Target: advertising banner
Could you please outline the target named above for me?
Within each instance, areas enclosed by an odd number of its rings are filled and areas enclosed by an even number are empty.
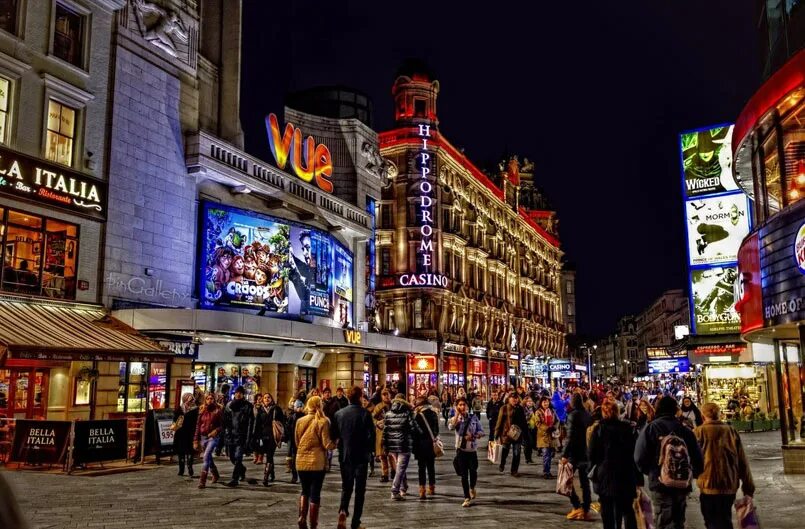
[[[759,239],[764,326],[769,327],[788,324],[795,324],[805,319],[805,221],[805,201],[800,201],[781,212],[763,226],[759,233]]]
[[[72,423],[70,421],[26,420],[20,419],[16,421],[10,459],[17,462],[23,462],[31,464],[56,464],[61,463],[65,455]]]
[[[145,423],[146,454],[169,455],[173,453],[173,439],[174,433],[170,428],[173,422],[173,410],[169,409],[148,410]]]
[[[117,419],[115,420],[100,420],[76,421],[75,428],[73,459],[75,463],[86,463],[127,459],[128,432],[126,419]]]
[[[245,210],[205,202],[203,207],[202,256],[202,268],[199,275],[202,308],[235,308],[253,310],[259,315],[299,316],[314,315],[332,318],[343,325],[352,325],[352,301],[353,255],[329,234],[307,226]]]
[[[690,371],[690,364],[688,358],[670,358],[666,359],[658,359],[648,360],[648,374],[661,374],[686,373]]]
[[[732,158],[731,141],[733,125],[715,127],[681,134],[681,145],[683,174],[685,189],[685,197],[691,198],[709,194],[718,193],[739,189],[732,175]]]
[[[738,274],[736,266],[724,266],[691,271],[691,286],[693,302],[693,317],[696,334],[710,334],[737,333],[740,329],[740,318],[734,307],[734,299],[733,286]]]
[[[749,200],[743,192],[709,197],[686,201],[686,211],[689,265],[693,266],[702,265],[732,263],[737,260],[737,252],[742,240],[750,232]]]
[[[736,302],[735,306],[741,317],[741,333],[746,333],[763,327],[763,303],[760,270],[759,240],[758,233],[753,233],[740,248],[738,255],[739,262],[738,267],[738,276],[734,295]]]

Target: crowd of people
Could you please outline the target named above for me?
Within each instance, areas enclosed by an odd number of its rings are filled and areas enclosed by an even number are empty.
[[[232,475],[226,485],[234,488],[247,478],[244,457],[253,453],[253,463],[261,466],[264,486],[276,480],[275,453],[282,444],[287,444],[286,471],[301,488],[298,506],[299,529],[318,528],[322,487],[336,451],[342,486],[337,528],[345,529],[351,513],[351,529],[360,529],[367,482],[380,464],[380,483],[390,483],[390,498],[402,502],[409,496],[408,466],[416,460],[419,500],[425,500],[436,495],[435,460],[445,452],[440,433],[442,424],[453,433],[455,444],[454,470],[461,479],[464,507],[470,507],[477,496],[479,440],[490,435],[489,457],[503,474],[508,467],[512,478],[520,478],[520,458],[524,453],[526,464],[534,464],[533,455],[541,456],[543,479],[557,479],[552,470],[555,460],[578,477],[578,487],[570,484],[568,520],[590,521],[597,518],[592,511],[599,511],[605,529],[636,529],[639,517],[648,515],[640,506],[648,502],[655,529],[682,529],[685,525],[687,502],[694,479],[700,492],[700,505],[707,529],[732,528],[732,509],[739,487],[747,498],[754,494],[754,484],[739,434],[721,419],[720,407],[710,402],[699,408],[690,396],[650,395],[615,387],[587,389],[510,388],[493,391],[485,405],[478,393],[419,388],[408,399],[393,386],[380,386],[370,395],[357,386],[347,391],[339,387],[334,396],[329,388],[298,393],[284,410],[269,393],[254,397],[254,405],[246,399],[243,387],[235,388],[233,399],[224,405],[213,395],[184,394],[174,416],[174,443],[180,474],[194,476],[194,454],[200,454],[202,461],[198,484],[200,490],[221,479],[215,463],[215,452],[224,448],[232,464]],[[486,431],[481,421],[484,410],[489,424]],[[592,491],[598,495],[598,503],[592,502]]]

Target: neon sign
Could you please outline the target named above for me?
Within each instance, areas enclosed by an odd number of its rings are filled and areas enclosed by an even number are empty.
[[[331,154],[327,146],[321,143],[317,145],[313,136],[308,136],[303,142],[301,129],[288,122],[281,136],[277,115],[271,113],[266,119],[266,125],[270,148],[278,167],[284,170],[289,159],[294,173],[302,180],[306,182],[311,182],[315,179],[317,187],[328,193],[333,193],[333,184],[331,178],[333,168]]]

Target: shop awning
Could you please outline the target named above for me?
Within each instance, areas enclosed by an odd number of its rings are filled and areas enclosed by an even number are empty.
[[[102,306],[49,301],[45,302],[24,300],[17,298],[0,298],[0,350],[3,356],[34,358],[34,354],[44,357],[54,354],[73,355],[77,354],[92,355],[97,353],[110,354],[158,354],[170,356],[169,352],[153,341],[108,314]]]

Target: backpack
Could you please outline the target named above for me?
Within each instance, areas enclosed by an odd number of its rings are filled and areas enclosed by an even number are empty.
[[[686,489],[690,487],[693,475],[690,458],[687,445],[683,439],[672,432],[667,435],[660,438],[659,473],[659,482],[666,487],[676,489]]]

